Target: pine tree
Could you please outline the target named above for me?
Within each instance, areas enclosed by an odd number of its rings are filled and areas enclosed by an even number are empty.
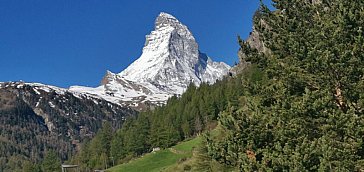
[[[49,151],[48,151],[42,163],[42,171],[53,172],[60,172],[61,170],[61,161],[59,157],[58,156],[55,151],[51,150]]]
[[[103,124],[103,125],[100,132],[101,145],[102,153],[105,153],[109,158],[111,146],[111,141],[113,136],[112,133],[112,128],[110,123],[106,121]]]
[[[124,140],[124,134],[120,129],[116,134],[111,143],[111,157],[117,162],[123,158],[126,154],[125,152],[124,145],[125,144],[123,138]]]

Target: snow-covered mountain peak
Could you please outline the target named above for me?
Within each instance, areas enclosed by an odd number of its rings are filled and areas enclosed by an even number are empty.
[[[188,38],[189,39],[193,39],[194,41],[194,38],[192,34],[186,25],[182,24],[179,20],[170,14],[163,12],[159,14],[155,21],[155,32],[160,32],[170,34],[174,32],[176,32],[180,35]]]
[[[157,19],[161,18],[165,18],[175,20],[177,20],[175,17],[170,14],[169,14],[165,12],[162,12],[158,15]]]
[[[181,24],[175,17],[170,14],[163,12],[161,12],[158,16],[155,21],[155,29],[157,30],[163,27],[171,26],[173,27],[177,26]]]
[[[149,82],[158,85],[165,85],[166,82],[179,80],[179,86],[186,87],[191,80],[197,81],[194,83],[199,85],[199,78],[195,76],[194,66],[199,62],[199,54],[198,45],[189,29],[170,14],[162,13],[157,17],[155,30],[146,36],[146,42],[141,57],[134,62],[126,69],[118,74],[121,76],[129,80],[137,82]],[[164,91],[176,92],[176,89],[166,90]]]
[[[124,70],[117,74],[107,71],[101,83],[100,87],[94,89],[90,88],[72,87],[71,89],[100,95],[105,98],[115,101],[127,102],[131,103],[136,102],[156,102],[159,104],[166,101],[170,96],[183,93],[191,82],[198,86],[203,82],[212,83],[221,78],[229,72],[230,67],[222,62],[215,62],[205,54],[200,53],[198,45],[193,35],[186,25],[182,23],[172,15],[163,12],[156,18],[154,30],[150,34],[146,36],[146,41],[143,50],[142,55]]]

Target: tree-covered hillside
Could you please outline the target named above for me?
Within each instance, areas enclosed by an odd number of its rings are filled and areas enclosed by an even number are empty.
[[[102,99],[98,99],[85,95],[77,95],[69,92],[39,84],[29,84],[21,82],[8,82],[6,83],[0,83],[0,171],[10,172],[23,171],[35,171],[33,170],[24,170],[33,164],[42,164],[44,159],[48,153],[53,151],[59,160],[64,160],[68,159],[80,149],[81,143],[92,138],[102,125],[103,121],[109,121],[114,131],[120,127],[124,119],[135,114],[135,111],[109,102]]]
[[[175,96],[169,99],[167,105],[148,111],[142,112],[137,116],[126,119],[121,129],[112,135],[112,140],[103,136],[103,128],[89,143],[85,143],[83,149],[71,161],[78,164],[83,164],[83,169],[100,169],[111,166],[113,161],[117,163],[126,162],[132,158],[136,157],[149,152],[154,148],[167,148],[179,142],[191,137],[198,135],[204,131],[215,128],[218,114],[229,106],[234,105],[238,105],[238,99],[242,94],[242,83],[241,77],[232,78],[228,77],[213,85],[203,84],[198,87],[191,84],[184,94],[179,97]],[[102,143],[107,143],[111,145],[107,149],[99,150]],[[99,155],[103,155],[105,159],[101,159]]]

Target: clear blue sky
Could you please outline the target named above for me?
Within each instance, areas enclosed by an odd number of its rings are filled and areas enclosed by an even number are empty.
[[[237,34],[246,39],[252,27],[252,15],[259,5],[259,0],[0,0],[0,81],[16,81],[23,80],[27,82],[38,82],[67,88],[72,85],[98,86],[106,70],[118,73],[124,69],[141,55],[142,50],[145,40],[145,35],[150,33],[154,26],[154,20],[160,12],[166,12],[173,15],[190,28],[200,46],[200,50],[206,53],[216,61],[223,61],[231,65],[238,60],[237,55],[238,46],[237,41]]]

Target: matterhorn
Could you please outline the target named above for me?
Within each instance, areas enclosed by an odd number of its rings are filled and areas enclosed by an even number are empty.
[[[101,86],[94,88],[78,86],[73,86],[69,89],[76,92],[81,92],[95,95],[112,102],[137,108],[142,109],[147,105],[159,105],[164,104],[169,97],[182,94],[187,88],[192,83],[197,86],[204,82],[211,84],[224,77],[229,72],[230,66],[222,62],[215,62],[205,54],[200,52],[198,45],[192,33],[188,28],[172,15],[161,12],[155,22],[155,28],[150,34],[146,36],[146,40],[143,49],[142,55],[124,70],[119,73],[113,73],[108,70],[101,82]]]

